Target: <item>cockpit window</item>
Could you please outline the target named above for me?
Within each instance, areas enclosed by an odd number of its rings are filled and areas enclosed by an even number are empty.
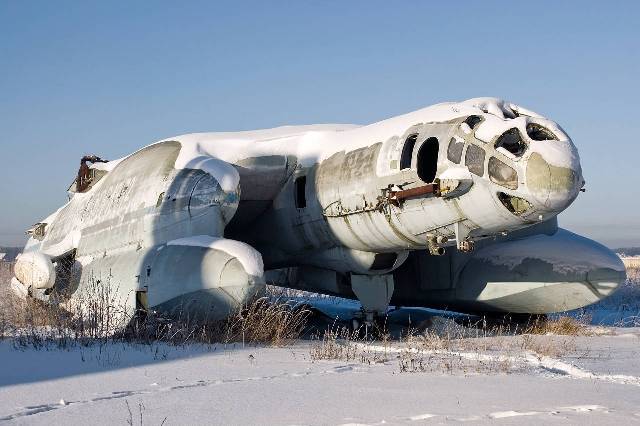
[[[451,138],[448,148],[447,152],[447,156],[448,160],[456,164],[460,163],[464,146],[464,142],[458,141],[454,138]]]
[[[101,179],[108,171],[96,168],[90,168],[87,163],[105,163],[109,162],[95,155],[86,155],[81,158],[80,162],[80,166],[77,173],[77,176],[72,185],[68,190],[68,192],[81,193],[85,192],[91,189],[91,187]]]
[[[520,156],[524,153],[526,149],[526,145],[522,138],[518,129],[516,128],[511,128],[503,133],[495,142],[495,149],[502,148],[516,156]]]
[[[514,169],[495,157],[490,157],[488,164],[488,171],[490,180],[495,183],[504,187],[515,190],[518,186],[518,178],[517,173]]]
[[[465,165],[469,170],[471,172],[481,177],[484,175],[484,166],[485,154],[485,150],[476,145],[471,144],[467,147],[465,159]]]
[[[70,193],[75,193],[79,192],[83,193],[88,191],[103,177],[108,173],[104,170],[94,169],[88,169],[83,175],[80,179],[77,176],[67,190]]]
[[[482,120],[483,119],[479,116],[475,115],[472,115],[466,118],[464,122],[470,127],[468,128],[474,129]]]
[[[548,129],[541,125],[536,123],[529,123],[526,127],[527,135],[532,139],[536,141],[553,140],[558,140],[558,137],[552,132]]]
[[[402,150],[400,162],[400,169],[407,169],[411,168],[412,155],[418,135],[414,134],[407,137]]]

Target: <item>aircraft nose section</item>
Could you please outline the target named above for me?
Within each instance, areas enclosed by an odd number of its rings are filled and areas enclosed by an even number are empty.
[[[542,209],[552,213],[559,213],[568,207],[576,198],[583,184],[581,168],[574,148],[566,152],[561,151],[552,156],[544,156],[538,152],[533,152],[529,157],[526,168],[526,182],[532,196],[539,204]],[[557,143],[557,141],[549,141],[549,143]]]

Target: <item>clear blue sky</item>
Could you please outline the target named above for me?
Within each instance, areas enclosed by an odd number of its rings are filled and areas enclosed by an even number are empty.
[[[194,131],[238,130],[324,122],[368,123],[444,101],[492,95],[511,100],[558,121],[572,137],[581,154],[587,190],[560,218],[561,225],[611,245],[640,245],[640,144],[638,140],[640,55],[640,2],[507,2],[473,1],[441,2],[338,1],[245,2],[0,1],[0,244],[22,244],[23,230],[63,204],[82,154],[91,153],[114,159],[161,138]]]

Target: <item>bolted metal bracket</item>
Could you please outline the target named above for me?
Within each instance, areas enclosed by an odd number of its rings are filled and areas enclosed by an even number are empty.
[[[456,245],[459,251],[466,252],[470,252],[474,250],[475,245],[473,241],[469,235],[471,229],[462,222],[456,222],[454,226],[455,230],[456,240]]]
[[[427,247],[431,255],[435,255],[439,256],[445,254],[445,248],[442,246],[448,242],[448,237],[441,235],[427,234]]]

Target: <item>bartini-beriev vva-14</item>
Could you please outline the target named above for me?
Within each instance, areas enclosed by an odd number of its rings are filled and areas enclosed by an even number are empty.
[[[159,141],[116,161],[101,162],[95,157],[85,157],[66,204],[29,230],[30,238],[16,265],[12,288],[21,295],[53,303],[69,303],[91,282],[114,286],[130,308],[170,313],[177,309],[222,318],[261,292],[266,283],[359,299],[366,319],[384,313],[389,305],[420,306],[468,312],[547,313],[583,307],[610,295],[627,277],[620,258],[600,244],[557,227],[556,216],[571,204],[584,186],[578,153],[570,138],[557,123],[519,106],[494,98],[479,98],[457,103],[444,103],[368,125],[324,125],[288,126],[256,131],[188,134]]]

